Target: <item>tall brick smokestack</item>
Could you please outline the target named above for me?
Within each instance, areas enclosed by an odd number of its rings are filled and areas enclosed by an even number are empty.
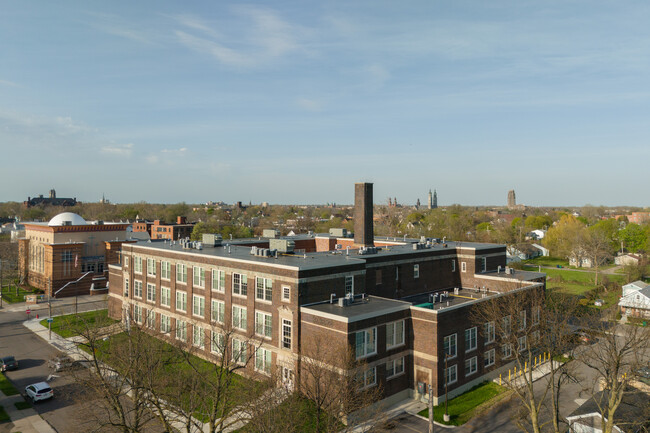
[[[354,244],[361,246],[374,246],[373,221],[373,183],[355,183],[355,200],[354,223]]]

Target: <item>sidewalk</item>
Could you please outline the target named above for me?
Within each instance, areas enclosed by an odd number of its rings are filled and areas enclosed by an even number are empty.
[[[0,312],[25,312],[28,308],[32,311],[30,318],[37,313],[41,316],[48,316],[44,312],[48,311],[49,307],[47,300],[34,304],[27,304],[26,302],[22,302],[10,304],[6,302],[3,302],[3,306],[0,308]],[[106,297],[99,295],[83,295],[76,297],[78,298],[73,297],[59,298],[61,299],[52,298],[51,300],[52,308],[59,308],[65,306],[69,306],[74,305],[76,301],[78,305],[82,305],[90,303],[106,302]]]
[[[40,416],[32,407],[21,410],[16,408],[15,403],[25,401],[21,395],[5,396],[0,390],[0,406],[2,406],[9,416],[13,425],[11,432],[32,433],[57,433],[45,420],[43,420]]]

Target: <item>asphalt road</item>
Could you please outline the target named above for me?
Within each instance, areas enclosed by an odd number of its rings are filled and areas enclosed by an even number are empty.
[[[14,355],[19,363],[19,369],[5,373],[22,394],[26,386],[33,383],[46,380],[52,372],[47,365],[47,360],[58,354],[56,349],[22,325],[27,316],[23,309],[25,305],[11,306],[4,304],[5,309],[0,310],[0,355]],[[34,406],[35,410],[59,433],[90,431],[83,415],[92,403],[87,400],[80,402],[81,390],[73,381],[70,373],[62,372],[58,376],[48,381],[54,390],[55,398],[48,401],[37,402]],[[106,308],[106,300],[88,298],[79,301],[77,308],[79,312]],[[53,314],[68,314],[75,311],[74,298],[61,301],[53,301]],[[29,306],[32,311],[31,317],[38,313],[41,317],[48,317],[48,304],[40,304],[35,306]],[[11,312],[6,310],[15,310],[19,308],[19,312]]]

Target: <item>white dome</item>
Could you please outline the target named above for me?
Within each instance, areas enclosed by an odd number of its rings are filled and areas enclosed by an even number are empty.
[[[87,225],[87,223],[82,217],[77,214],[70,212],[64,212],[59,214],[54,217],[48,222],[48,226],[78,225]]]

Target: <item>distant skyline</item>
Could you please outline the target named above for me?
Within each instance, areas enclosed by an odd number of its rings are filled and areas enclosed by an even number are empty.
[[[650,205],[645,180],[650,153],[650,4],[645,2],[573,1],[413,1],[400,4],[388,1],[273,1],[269,2],[49,1],[3,2],[0,12],[0,201],[18,201],[56,189],[57,195],[98,202],[104,194],[111,202],[196,203],[211,201],[267,203],[353,203],[353,182],[373,181],[375,204],[396,196],[401,204],[425,203],[429,189],[438,189],[439,205],[506,205],[508,190],[515,189],[518,203],[534,206]]]

